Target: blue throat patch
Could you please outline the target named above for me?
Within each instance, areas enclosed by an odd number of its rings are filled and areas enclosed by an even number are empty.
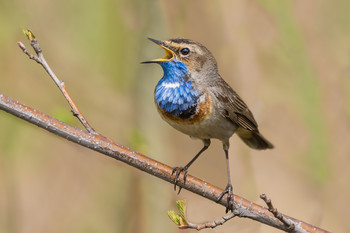
[[[164,74],[162,78],[158,83],[155,90],[155,97],[156,101],[160,107],[167,113],[178,117],[183,119],[191,117],[196,111],[197,106],[198,94],[192,87],[192,81],[189,81],[187,77],[188,75],[188,70],[186,65],[176,59],[173,59],[170,61],[158,63],[163,67]]]

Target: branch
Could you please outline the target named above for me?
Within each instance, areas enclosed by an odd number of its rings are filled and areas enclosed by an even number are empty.
[[[96,133],[81,114],[69,96],[64,86],[63,82],[59,81],[50,68],[43,57],[41,49],[34,36],[28,29],[26,34],[30,41],[33,48],[38,56],[31,55],[26,49],[22,42],[18,42],[18,45],[27,56],[42,65],[59,88],[69,103],[75,116],[77,116],[87,131],[82,130],[67,124],[29,107],[10,98],[0,93],[0,109],[24,120],[56,135],[65,138],[70,141],[98,152],[125,163],[156,177],[164,180],[170,183],[174,183],[174,179],[172,176],[172,167],[152,159],[144,155],[116,143],[110,139],[100,134]],[[231,217],[237,216],[251,219],[288,232],[292,230],[288,226],[277,218],[267,209],[263,207],[234,194],[234,209]],[[223,190],[193,176],[187,175],[186,183],[184,184],[183,176],[180,176],[177,185],[189,191],[216,202]],[[304,222],[279,213],[295,226],[293,232],[315,232],[319,233],[327,231]],[[227,203],[227,195],[217,203],[225,206]]]
[[[67,124],[29,107],[10,98],[0,93],[0,109],[24,120],[32,124],[39,126],[45,130],[64,138],[70,141],[98,152],[125,163],[149,174],[173,184],[174,180],[172,176],[172,167],[162,163],[114,142],[102,135],[98,134],[93,134]],[[286,225],[280,221],[267,209],[263,207],[234,194],[234,215],[238,217],[248,218],[271,226],[282,230],[288,232],[290,231]],[[178,184],[182,188],[215,202],[223,191],[223,190],[198,178],[188,174],[185,185],[181,175]],[[295,226],[294,232],[301,232],[326,233],[327,231],[283,214],[280,214],[285,218],[291,221]],[[226,207],[227,201],[226,195],[218,204]]]

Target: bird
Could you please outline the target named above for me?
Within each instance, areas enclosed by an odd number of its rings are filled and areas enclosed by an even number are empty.
[[[155,87],[154,96],[155,105],[162,118],[170,125],[177,130],[193,138],[202,140],[203,146],[201,150],[183,167],[174,167],[172,171],[173,176],[175,173],[174,186],[175,191],[178,183],[181,172],[183,172],[183,179],[185,184],[188,170],[193,163],[204,151],[208,149],[211,143],[211,139],[217,139],[221,141],[225,155],[228,180],[226,188],[218,197],[217,202],[221,200],[224,195],[227,194],[227,200],[226,213],[233,210],[233,187],[231,181],[229,161],[229,139],[235,133],[249,147],[257,150],[270,149],[274,147],[258,130],[258,125],[251,111],[243,100],[219,74],[216,60],[210,51],[202,44],[193,40],[184,38],[176,38],[165,40],[148,39],[163,48],[165,52],[165,57],[143,62],[141,63],[158,63],[162,68],[164,74]],[[178,195],[182,188],[179,187]]]

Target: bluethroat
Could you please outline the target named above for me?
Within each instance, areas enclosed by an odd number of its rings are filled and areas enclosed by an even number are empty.
[[[190,39],[178,38],[161,41],[149,38],[147,38],[164,49],[166,54],[165,57],[144,62],[145,63],[157,63],[162,67],[164,74],[158,83],[155,89],[155,103],[160,114],[165,121],[177,130],[194,138],[201,139],[204,144],[203,148],[199,151],[189,163],[183,167],[173,167],[173,174],[175,174],[174,185],[175,191],[181,171],[184,175],[184,182],[186,182],[187,170],[191,165],[210,145],[212,138],[221,140],[225,154],[227,167],[228,182],[224,192],[222,192],[217,201],[220,201],[223,196],[227,194],[227,203],[226,212],[233,209],[233,190],[230,177],[229,158],[228,152],[229,148],[229,139],[235,133],[242,139],[245,144],[254,149],[260,150],[273,148],[272,144],[260,134],[257,124],[250,110],[240,97],[219,75],[216,60],[208,49],[201,44]]]

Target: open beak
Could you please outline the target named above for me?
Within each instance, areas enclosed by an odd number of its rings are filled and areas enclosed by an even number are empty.
[[[149,61],[141,62],[144,63],[159,63],[169,61],[173,59],[174,57],[174,53],[168,48],[166,43],[165,42],[150,38],[147,38],[164,49],[165,53],[165,56],[162,58],[154,59]]]

